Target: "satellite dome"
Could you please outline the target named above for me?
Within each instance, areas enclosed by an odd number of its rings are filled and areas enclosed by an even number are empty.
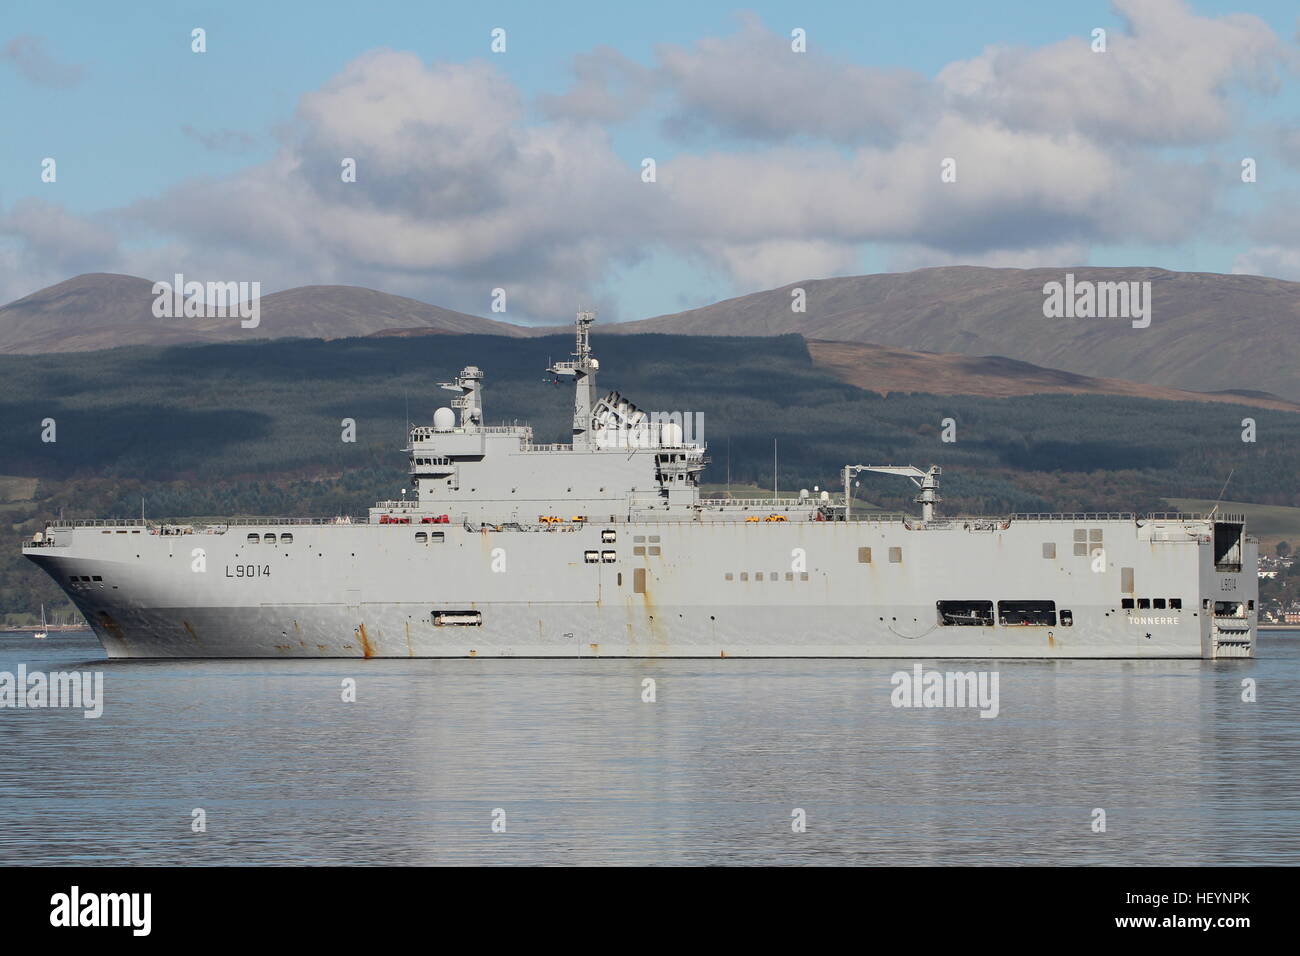
[[[433,427],[435,431],[444,432],[451,431],[455,425],[455,415],[451,408],[441,407],[434,412],[433,421]]]

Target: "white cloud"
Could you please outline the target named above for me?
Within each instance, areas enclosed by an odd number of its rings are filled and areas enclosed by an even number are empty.
[[[790,38],[770,32],[754,16],[745,16],[740,31],[728,37],[703,39],[692,49],[663,44],[656,51],[661,82],[671,90],[676,106],[666,121],[669,128],[683,136],[716,129],[732,135],[779,142],[804,135],[843,144],[893,142],[908,127],[922,125],[937,105],[937,94],[919,73],[900,69],[878,69],[837,62],[817,53],[815,44],[809,52],[793,53]]]
[[[260,280],[267,291],[310,282],[367,285],[482,314],[495,286],[508,290],[511,318],[556,320],[624,267],[652,254],[704,262],[744,290],[850,271],[867,243],[899,262],[1034,265],[1085,261],[1091,243],[1177,244],[1240,227],[1224,209],[1223,192],[1238,181],[1208,147],[1231,133],[1242,114],[1242,89],[1269,90],[1291,56],[1262,22],[1251,16],[1199,17],[1177,0],[1121,0],[1131,31],[1113,31],[1106,54],[1092,54],[1082,36],[1035,50],[989,50],[942,70],[936,78],[836,62],[822,53],[790,53],[788,39],[747,18],[733,35],[659,49],[645,68],[609,48],[576,59],[576,83],[567,93],[538,99],[539,117],[515,85],[488,62],[427,64],[411,53],[380,49],[355,58],[321,88],[304,95],[274,158],[225,177],[191,181],[90,222],[48,209],[49,223],[16,206],[0,225],[31,274],[114,267],[144,275]],[[615,153],[607,126],[653,106],[677,134],[708,139],[660,161],[656,183],[642,183],[638,166]],[[1247,262],[1287,267],[1289,238],[1257,231]],[[344,157],[357,160],[357,182],[339,179]],[[940,162],[957,160],[957,182],[941,182]]]
[[[1300,244],[1288,246],[1273,245],[1253,247],[1237,256],[1233,265],[1232,272],[1236,274],[1261,275],[1300,281]]]
[[[1242,13],[1216,18],[1197,16],[1183,0],[1114,0],[1114,5],[1128,24],[1127,32],[1109,32],[1106,53],[1092,52],[1088,34],[1036,49],[990,48],[974,59],[952,63],[937,76],[953,107],[968,116],[986,116],[1017,130],[1074,131],[1103,142],[1128,145],[1186,145],[1217,141],[1232,132],[1240,113],[1231,95],[1236,83],[1267,91],[1277,89],[1282,71],[1296,64],[1296,56],[1259,17]]]

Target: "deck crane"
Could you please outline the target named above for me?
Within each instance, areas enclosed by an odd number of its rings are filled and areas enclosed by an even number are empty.
[[[921,505],[923,521],[931,521],[935,516],[935,506],[941,499],[938,493],[938,487],[941,468],[934,464],[927,471],[911,466],[894,466],[846,465],[843,471],[845,491],[845,521],[849,520],[852,494],[851,477],[865,471],[903,476],[912,480],[921,490],[913,501]]]

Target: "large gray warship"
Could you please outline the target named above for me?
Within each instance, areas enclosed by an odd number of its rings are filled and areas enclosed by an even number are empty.
[[[457,394],[429,425],[410,428],[408,447],[413,497],[378,502],[365,519],[234,519],[205,527],[122,518],[52,521],[23,546],[23,553],[52,576],[86,617],[110,657],[606,657],[1209,658],[1252,657],[1256,634],[1257,548],[1240,515],[1022,514],[1000,517],[939,516],[939,467],[846,465],[842,492],[743,500],[702,498],[698,486],[707,451],[674,420],[639,409],[615,391],[596,398],[597,361],[589,347],[593,313],[578,313],[574,356],[547,369],[575,383],[572,440],[566,444],[536,443],[530,426],[483,424],[484,373],[472,365],[443,387]],[[852,487],[865,471],[901,476],[917,484],[920,515],[885,514],[854,507]]]

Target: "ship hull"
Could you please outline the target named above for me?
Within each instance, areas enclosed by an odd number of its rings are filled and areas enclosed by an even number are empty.
[[[642,627],[616,612],[583,606],[493,607],[493,627],[440,628],[427,624],[424,605],[374,605],[357,608],[327,605],[268,608],[180,608],[98,612],[93,628],[110,658],[327,658],[596,657],[651,658],[1030,658],[1200,658],[1206,656],[1198,634],[1153,634],[1150,628],[1110,624],[1103,609],[1084,614],[1107,622],[1096,624],[1077,623],[1071,628],[959,628],[918,627],[912,636],[861,621],[875,609],[782,608],[761,610],[724,605],[659,608],[666,619],[676,619],[659,627]],[[933,608],[891,606],[890,611],[933,614]]]
[[[132,524],[53,528],[49,540],[24,552],[63,586],[114,658],[736,657],[953,658],[1207,658],[1252,656],[1255,644],[1255,545],[1242,534],[1233,569],[1216,562],[1212,524],[1177,521],[1090,520],[966,522],[938,526],[873,521],[780,523],[622,522],[568,529],[470,530],[461,526],[291,525],[223,527],[209,533],[169,534]],[[938,610],[944,601],[986,601],[997,617],[990,626],[947,623]],[[1003,602],[1050,601],[1050,624],[1021,624],[1002,621]]]

